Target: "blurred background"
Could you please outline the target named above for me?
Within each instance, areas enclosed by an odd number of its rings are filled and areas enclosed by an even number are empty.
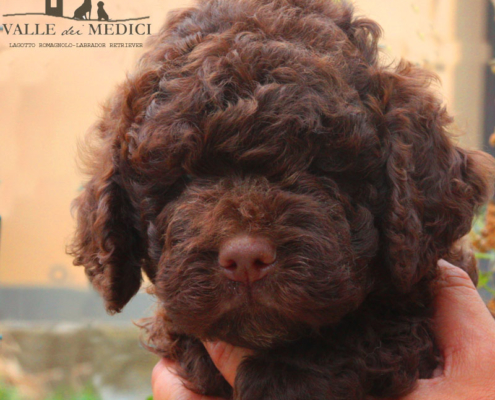
[[[146,36],[128,35],[119,38],[111,36],[13,36],[0,29],[0,335],[0,399],[105,399],[146,399],[151,393],[150,381],[151,371],[157,359],[139,345],[139,329],[131,322],[153,313],[153,299],[143,291],[134,298],[122,314],[111,316],[105,314],[102,301],[90,288],[82,268],[72,266],[72,259],[64,253],[75,225],[70,213],[70,203],[78,194],[85,179],[78,171],[75,163],[77,143],[97,117],[100,105],[133,67],[144,48],[109,48],[111,42],[145,43]],[[466,132],[459,140],[467,147],[478,148],[494,153],[489,141],[495,127],[495,29],[494,4],[489,0],[354,0],[358,13],[374,18],[382,25],[385,34],[380,44],[384,58],[390,61],[403,57],[436,72],[442,80],[441,93],[460,130]],[[111,19],[150,17],[139,22],[151,24],[151,33],[158,32],[169,10],[193,4],[188,0],[105,0],[105,8]],[[482,270],[480,289],[487,302],[495,293],[492,287],[492,268],[495,243],[495,207],[485,209],[477,220],[472,233]],[[60,32],[81,22],[42,15],[8,16],[17,13],[45,13],[45,0],[2,0],[0,7],[0,24],[37,24],[56,23],[56,31]],[[38,48],[38,42],[99,42],[108,44],[106,48]],[[71,17],[83,0],[64,0],[64,15]],[[12,47],[11,43],[37,43],[35,48]],[[94,4],[91,18],[97,18]]]

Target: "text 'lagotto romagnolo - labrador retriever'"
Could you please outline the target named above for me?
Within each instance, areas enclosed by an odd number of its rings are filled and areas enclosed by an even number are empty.
[[[458,241],[469,231],[475,210],[489,198],[493,184],[494,160],[485,153],[458,148],[448,131],[453,121],[430,85],[434,75],[403,60],[392,67],[380,64],[378,54],[379,26],[369,19],[355,16],[352,6],[341,0],[204,0],[170,13],[164,27],[151,40],[137,67],[109,99],[98,122],[92,128],[85,157],[90,178],[74,204],[79,225],[70,251],[105,301],[108,312],[119,312],[141,287],[143,270],[153,284],[160,310],[145,325],[150,349],[179,363],[179,372],[198,393],[239,400],[352,400],[398,396],[412,390],[418,378],[428,378],[442,361],[431,327],[433,284],[438,275],[437,259],[445,257],[477,277],[473,254]],[[255,353],[240,365],[233,390],[219,374],[200,341],[217,339],[252,349]]]

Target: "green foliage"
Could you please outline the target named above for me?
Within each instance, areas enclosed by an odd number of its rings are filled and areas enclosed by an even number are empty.
[[[479,275],[478,288],[481,288],[487,291],[493,296],[495,297],[495,290],[492,286],[491,283],[493,279],[494,273],[493,271],[489,271],[485,272],[480,270]]]
[[[475,252],[475,257],[478,259],[482,259],[491,260],[491,261],[495,260],[495,255],[491,253]]]
[[[21,400],[21,398],[16,388],[13,387],[5,384],[4,382],[0,381],[0,399],[3,400]]]
[[[475,257],[479,260],[486,260],[488,267],[485,271],[479,271],[478,289],[484,289],[494,297],[495,297],[494,281],[495,271],[495,250],[490,250],[485,252],[475,252]],[[473,221],[472,230],[473,235],[480,236],[485,226],[486,220],[486,215],[487,209],[486,204],[476,216]]]
[[[486,218],[487,206],[485,205],[481,207],[479,211],[473,220],[472,229],[475,234],[480,234],[483,229],[485,225]]]
[[[59,388],[50,396],[45,400],[68,400],[66,399],[73,400],[102,400],[96,390],[93,386],[88,384],[82,391],[78,392],[74,392],[65,388]]]
[[[102,400],[96,390],[92,385],[88,384],[85,388],[80,391],[76,392],[69,390],[65,388],[57,388],[54,393],[48,396],[45,400]],[[25,400],[20,394],[17,388],[0,381],[0,400]]]

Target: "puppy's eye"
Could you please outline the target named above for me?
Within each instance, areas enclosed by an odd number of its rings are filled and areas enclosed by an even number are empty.
[[[328,173],[328,172],[324,170],[319,166],[314,163],[309,167],[308,172],[311,174],[318,177],[327,175]]]
[[[178,198],[186,188],[189,183],[193,181],[193,177],[190,175],[185,174],[181,176],[170,186],[169,186],[165,195],[168,200],[172,200]]]

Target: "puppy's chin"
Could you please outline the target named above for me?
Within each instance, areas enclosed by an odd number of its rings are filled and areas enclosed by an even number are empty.
[[[224,315],[212,325],[207,333],[208,339],[221,340],[239,346],[252,349],[264,349],[277,347],[294,341],[306,335],[311,330],[305,323],[295,323],[288,320],[272,310],[265,310],[259,309],[255,312],[244,311],[242,312],[230,312]]]
[[[221,340],[235,345],[252,349],[270,349],[286,345],[303,337],[318,335],[322,327],[326,327],[338,325],[344,317],[358,308],[366,294],[364,288],[346,291],[353,294],[352,302],[347,298],[340,298],[336,296],[324,306],[301,296],[290,298],[281,296],[279,290],[275,296],[275,290],[266,285],[254,285],[250,288],[232,284],[223,288],[221,295],[215,296],[217,301],[208,305],[200,301],[196,303],[189,301],[186,297],[182,299],[182,304],[188,304],[189,308],[168,303],[167,314],[176,329],[185,334],[197,337],[203,340]],[[231,291],[228,286],[235,286]],[[191,308],[194,303],[197,307]]]

